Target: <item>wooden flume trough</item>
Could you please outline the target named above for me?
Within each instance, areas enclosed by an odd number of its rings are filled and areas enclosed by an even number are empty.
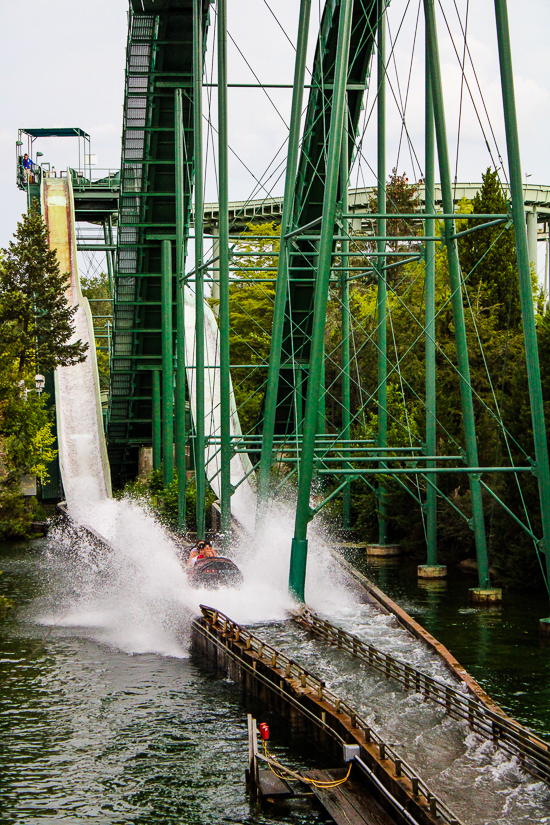
[[[352,779],[364,786],[399,825],[441,825],[460,825],[459,820],[397,752],[377,734],[353,707],[326,688],[324,682],[276,649],[213,608],[201,606],[202,618],[195,620],[192,626],[193,647],[251,696],[289,721],[293,727],[303,731],[342,761],[342,745],[355,743],[359,748],[359,758],[352,771]]]
[[[434,678],[363,641],[353,634],[338,628],[306,607],[294,615],[295,621],[306,630],[320,638],[327,644],[346,651],[386,677],[400,682],[406,690],[411,690],[436,703],[452,718],[465,721],[475,733],[492,742],[496,748],[518,758],[523,769],[550,784],[550,753],[548,745],[516,721],[502,712],[484,691],[473,691],[469,683],[465,681],[466,693]]]

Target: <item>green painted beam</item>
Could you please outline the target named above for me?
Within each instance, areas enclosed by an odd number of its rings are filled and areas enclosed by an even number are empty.
[[[230,468],[231,456],[230,433],[230,359],[229,272],[229,245],[228,186],[229,171],[228,158],[227,62],[227,15],[226,0],[217,0],[218,80],[218,139],[219,195],[219,282],[220,372],[221,462],[221,528],[223,544],[226,548],[231,538],[231,481]]]
[[[444,223],[451,292],[451,299],[454,324],[465,444],[468,465],[473,468],[479,465],[475,421],[462,291],[462,280],[453,220],[446,219]],[[435,127],[444,212],[452,213],[453,197],[449,160],[438,44],[434,0],[424,0],[428,56],[434,111]],[[478,567],[479,587],[484,588],[490,587],[489,568],[481,489],[477,474],[473,471],[469,477],[472,506],[472,514]]]
[[[334,78],[334,94],[330,123],[326,182],[323,206],[317,277],[314,301],[314,310],[311,341],[311,354],[303,431],[304,435],[299,475],[294,536],[292,542],[289,577],[289,588],[292,595],[300,601],[304,601],[307,558],[307,530],[310,517],[309,502],[313,477],[315,444],[317,426],[325,326],[331,265],[331,261],[340,169],[342,136],[346,112],[346,84],[347,80],[353,5],[353,0],[343,0],[340,9]]]
[[[168,486],[173,480],[174,470],[173,448],[174,440],[174,427],[173,423],[174,413],[173,382],[173,337],[172,314],[172,288],[173,284],[172,261],[172,250],[171,241],[162,241],[162,272],[162,456],[164,485]]]
[[[377,408],[378,424],[378,446],[383,449],[387,447],[388,429],[387,392],[387,374],[388,370],[387,349],[387,292],[385,267],[386,261],[386,218],[380,217],[377,221],[377,235],[382,239],[377,241],[377,327],[377,356],[378,378]],[[386,0],[378,0],[377,59],[377,185],[378,211],[386,214],[386,59]],[[388,533],[386,495],[384,484],[380,482],[376,492],[378,511],[379,544],[383,546],[387,543]],[[380,462],[380,469],[384,468],[384,462]]]

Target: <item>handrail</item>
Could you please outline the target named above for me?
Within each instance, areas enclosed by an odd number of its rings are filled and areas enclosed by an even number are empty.
[[[523,769],[550,784],[550,750],[548,745],[518,723],[493,711],[481,701],[413,667],[361,640],[355,635],[335,626],[306,607],[300,613],[294,616],[294,620],[329,644],[345,650],[388,678],[396,679],[408,690],[413,690],[427,699],[439,704],[450,717],[467,721],[471,729],[510,755],[518,757]]]
[[[93,167],[94,178],[92,180],[91,175],[92,169],[86,170],[86,174],[90,174],[90,177],[85,177],[83,170],[71,168],[71,175],[74,190],[78,191],[94,189],[112,191],[114,192],[120,190],[120,170],[117,168],[101,168]]]
[[[22,157],[17,158],[16,177],[16,183],[18,187],[23,190],[26,190],[28,185],[37,184],[41,183],[42,170],[39,164],[32,162],[32,166],[26,170],[23,165],[23,161]]]
[[[387,743],[372,729],[368,723],[347,701],[340,698],[325,686],[323,682],[296,662],[269,644],[263,641],[216,609],[200,605],[201,612],[206,622],[214,628],[221,631],[226,637],[244,644],[245,649],[256,654],[260,660],[265,660],[269,666],[284,671],[285,680],[296,680],[296,687],[313,692],[317,699],[332,705],[336,714],[346,713],[350,719],[351,727],[359,730],[363,733],[366,742],[377,746],[381,759],[390,759],[393,763],[396,776],[404,776],[411,782],[413,795],[423,797],[433,816],[438,816],[448,825],[460,825],[458,818],[451,811],[430,789],[411,766],[395,751],[393,746]]]

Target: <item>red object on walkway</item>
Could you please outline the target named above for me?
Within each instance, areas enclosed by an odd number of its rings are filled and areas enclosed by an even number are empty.
[[[260,735],[262,740],[266,741],[269,740],[269,728],[267,724],[263,722],[259,724],[259,729]]]

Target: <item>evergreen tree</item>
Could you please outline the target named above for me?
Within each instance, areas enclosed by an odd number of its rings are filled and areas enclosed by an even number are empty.
[[[79,341],[69,343],[74,331],[73,320],[76,309],[68,305],[65,293],[69,280],[68,275],[60,273],[56,251],[49,249],[47,228],[39,211],[38,204],[35,200],[30,211],[18,224],[15,239],[3,253],[3,258],[0,264],[0,345],[11,350],[16,357],[19,375],[23,376],[31,365],[42,372],[50,371],[59,366],[72,365],[85,360],[87,345]]]
[[[55,438],[52,432],[51,415],[46,406],[47,398],[44,393],[26,392],[26,388],[33,387],[32,373],[28,372],[21,378],[18,361],[11,349],[1,348],[0,353],[0,538],[27,535],[33,518],[33,507],[27,508],[19,490],[19,478],[25,474],[35,474],[43,481],[47,479],[47,464],[54,459],[56,454],[52,447]]]
[[[494,311],[496,315],[498,329],[516,329],[521,323],[521,310],[516,262],[514,232],[513,227],[504,229],[502,224],[478,230],[463,237],[458,241],[460,260],[467,286],[471,294],[482,294],[481,302],[485,307],[485,311]],[[473,214],[506,214],[508,210],[507,202],[502,192],[496,171],[486,170],[481,189],[471,202]],[[470,228],[488,222],[483,218],[470,220],[462,226],[459,221],[459,229]]]
[[[405,173],[399,175],[396,168],[393,168],[386,184],[386,206],[388,214],[395,214],[396,218],[388,218],[386,227],[388,236],[400,237],[420,234],[418,223],[412,223],[410,219],[397,217],[401,214],[412,214],[420,211],[420,205],[418,197],[418,185],[410,183]],[[378,196],[374,194],[369,197],[368,212],[378,213]],[[408,247],[412,245],[407,242],[403,243],[397,240],[388,242],[389,248],[395,250],[401,246]]]

